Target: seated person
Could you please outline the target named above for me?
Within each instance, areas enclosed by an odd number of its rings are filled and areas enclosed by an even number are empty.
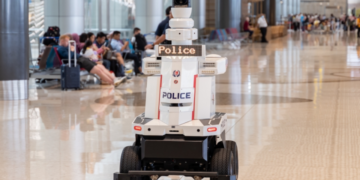
[[[81,67],[86,69],[90,73],[98,75],[102,80],[103,81],[107,83],[113,84],[116,86],[120,85],[121,81],[116,81],[114,84],[115,78],[109,72],[109,71],[105,69],[103,65],[99,65],[87,58],[83,57],[78,54],[77,55],[77,64]],[[68,52],[70,47],[71,53],[71,59],[75,58],[74,57],[74,53],[75,49],[74,45],[69,47],[69,43],[70,37],[66,35],[64,35],[60,37],[60,41],[59,46],[57,50],[61,59],[68,59]]]
[[[95,41],[95,37],[94,33],[90,32],[86,34],[88,35],[87,36],[88,40],[89,40],[94,43]]]
[[[134,37],[132,38],[132,42],[135,50],[144,51],[145,51],[145,46],[147,45],[147,41],[145,37],[141,33],[141,29],[139,28],[134,28]]]
[[[101,57],[110,49],[105,46],[106,38],[106,34],[105,34],[101,32],[99,33],[98,33],[93,46],[93,50],[97,52],[97,54],[101,56]],[[111,64],[109,60],[102,58],[103,64],[106,68],[106,69],[110,70],[110,68]]]
[[[249,33],[248,39],[250,39],[251,41],[253,33],[254,32],[250,24],[250,20],[249,17],[246,17],[246,19],[243,27],[244,31]]]
[[[92,49],[93,43],[90,41],[86,41],[86,42],[81,52],[82,56],[88,58],[94,62],[98,62],[99,60],[98,56],[96,51],[93,51],[93,47]]]
[[[105,34],[101,32],[99,34],[98,32],[96,39],[95,38],[93,49],[99,54],[105,55],[110,51],[111,51],[106,45],[106,34]],[[112,69],[114,72],[118,72],[116,71],[119,70],[120,77],[124,77],[125,75],[125,64],[121,54],[119,53],[115,53],[116,60],[118,61],[118,65],[120,65],[120,69]],[[119,73],[115,73],[117,74]]]
[[[88,37],[86,33],[82,33],[79,38],[79,45],[80,51],[79,52],[82,50],[85,44],[88,39]]]
[[[110,45],[111,44],[112,49],[116,50],[117,52],[121,53],[122,57],[125,58],[125,57],[128,59],[134,60],[135,67],[134,67],[136,76],[137,75],[143,75],[142,71],[141,62],[141,58],[139,59],[137,55],[133,54],[126,50],[127,46],[128,48],[129,42],[125,42],[124,44],[120,41],[120,37],[121,33],[119,31],[115,31],[114,30],[113,35]]]
[[[40,60],[41,59],[44,52],[47,47],[50,47],[58,45],[58,43],[55,37],[52,37],[48,34],[50,33],[45,33],[43,39],[44,37],[42,44],[45,46],[41,46],[40,51],[39,57],[38,60],[39,62]]]

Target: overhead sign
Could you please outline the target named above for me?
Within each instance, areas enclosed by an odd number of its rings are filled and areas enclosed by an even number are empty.
[[[159,45],[158,48],[158,56],[188,56],[201,57],[203,53],[202,50],[203,50],[202,45]]]

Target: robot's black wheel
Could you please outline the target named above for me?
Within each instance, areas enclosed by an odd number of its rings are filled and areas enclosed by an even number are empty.
[[[134,146],[127,146],[129,147],[125,147],[122,153],[120,163],[120,173],[127,173],[131,170],[141,170],[141,164],[140,151],[140,147]],[[134,178],[136,177],[129,179],[131,180],[141,180],[141,178]]]
[[[238,150],[236,142],[232,141],[226,141],[226,143],[227,147],[231,150],[234,156],[235,167],[235,171],[234,171],[236,176],[238,176]],[[217,148],[224,148],[223,142],[220,142],[217,144]]]
[[[235,159],[233,154],[229,148],[218,148],[216,149],[215,149],[211,162],[211,171],[216,172],[218,172],[219,175],[235,175]],[[215,180],[215,178],[210,178],[210,180]]]

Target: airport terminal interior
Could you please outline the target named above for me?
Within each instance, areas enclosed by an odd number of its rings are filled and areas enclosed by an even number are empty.
[[[0,103],[0,180],[131,180],[210,179],[204,175],[187,177],[176,174],[169,176],[154,176],[138,178],[116,178],[115,174],[126,164],[119,161],[126,156],[123,151],[126,147],[142,148],[138,156],[146,156],[146,135],[139,141],[137,128],[150,131],[150,126],[134,126],[134,120],[144,112],[146,118],[149,108],[156,108],[155,112],[161,119],[153,118],[153,121],[167,122],[164,118],[169,117],[178,118],[166,114],[163,101],[160,90],[152,94],[152,87],[160,88],[151,77],[160,77],[158,73],[152,74],[146,62],[162,63],[160,87],[165,86],[168,80],[169,84],[196,84],[196,77],[215,77],[214,90],[207,101],[214,104],[215,112],[227,113],[226,127],[221,126],[223,133],[216,136],[219,141],[236,142],[238,152],[230,151],[229,145],[224,145],[227,152],[231,152],[231,173],[218,175],[229,175],[231,180],[360,180],[360,114],[357,107],[360,103],[360,14],[360,0],[188,0],[87,0],[0,0]],[[203,55],[215,54],[226,60],[226,71],[215,75],[200,75],[187,79],[190,67],[164,66],[167,61],[177,61],[175,56],[161,62],[159,48],[168,40],[172,40],[173,45],[192,47],[203,45]],[[80,73],[69,77],[78,81],[78,85],[73,89],[62,82],[70,78],[63,74],[66,64],[61,65],[61,48],[65,46],[65,56],[70,48],[62,43],[72,40],[85,47],[79,50],[82,58],[90,50],[94,55],[85,60],[95,64],[93,69],[87,73],[84,58],[79,59]],[[193,29],[197,29],[197,36],[190,40],[182,41],[171,36],[171,32],[179,30],[170,26],[157,33],[164,19],[179,19],[179,9],[192,8]],[[110,70],[104,63],[108,55],[94,53],[104,48],[98,39],[105,38],[112,48],[117,32],[121,32],[119,52],[113,53]],[[191,98],[197,94],[206,93],[210,90],[194,85]],[[179,103],[173,93],[169,110],[175,105],[178,110],[187,104]],[[197,106],[193,101],[192,114],[208,107]],[[183,147],[177,150],[195,154],[196,148],[187,149]],[[154,104],[148,102],[151,96],[162,99]],[[145,48],[139,47],[140,38],[146,40]],[[187,2],[189,7],[177,6],[177,3]],[[138,71],[137,59],[142,65],[142,72]],[[186,136],[184,127],[177,136]],[[107,74],[111,76],[113,82],[106,82]],[[207,171],[215,171],[210,162]],[[103,68],[101,72],[93,70],[97,67]],[[91,32],[96,38],[91,43]],[[181,162],[181,158],[168,160]],[[170,147],[163,146],[154,148],[166,149]],[[140,36],[136,35],[137,29],[141,30]],[[212,111],[208,119],[215,117]],[[124,51],[135,56],[124,55]],[[80,40],[85,33],[85,41]],[[193,115],[191,121],[196,122]],[[180,128],[182,124],[175,124]]]

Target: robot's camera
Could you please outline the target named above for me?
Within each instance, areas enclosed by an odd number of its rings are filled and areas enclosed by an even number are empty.
[[[191,0],[173,0],[173,7],[191,7]]]

